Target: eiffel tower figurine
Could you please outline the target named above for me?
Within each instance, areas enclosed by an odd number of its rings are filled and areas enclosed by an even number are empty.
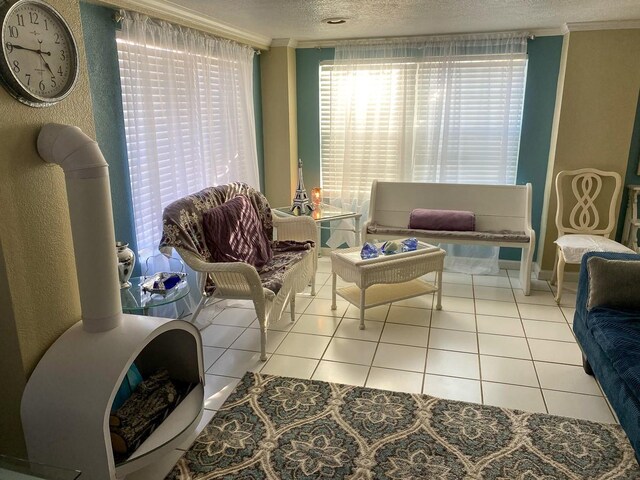
[[[295,196],[293,200],[293,204],[290,211],[294,212],[298,209],[298,214],[302,215],[307,213],[308,208],[309,213],[314,210],[314,206],[310,202],[306,191],[304,185],[302,167],[303,164],[301,158],[298,161],[298,181]]]

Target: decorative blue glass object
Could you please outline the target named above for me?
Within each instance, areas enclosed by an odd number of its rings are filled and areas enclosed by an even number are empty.
[[[404,252],[417,250],[418,243],[417,238],[413,237],[405,239],[401,242],[402,244],[402,251]]]
[[[367,242],[363,245],[361,252],[361,257],[362,259],[366,259],[375,258],[379,256],[379,252],[377,248],[374,244]]]
[[[388,255],[396,253],[400,251],[400,247],[397,242],[393,241],[387,241],[382,245],[381,250],[384,255]]]

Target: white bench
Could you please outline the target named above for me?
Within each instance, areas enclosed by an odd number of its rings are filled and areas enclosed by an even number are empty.
[[[406,237],[414,237],[434,243],[471,244],[518,248],[522,249],[520,269],[520,279],[521,287],[525,295],[530,295],[530,286],[532,261],[535,244],[535,233],[531,225],[532,192],[531,184],[521,185],[483,185],[391,182],[373,181],[368,219],[363,228],[364,241],[372,239],[385,240]],[[476,230],[468,232],[464,231],[440,231],[408,229],[411,210],[421,208],[448,210],[464,210],[474,212],[476,220]]]

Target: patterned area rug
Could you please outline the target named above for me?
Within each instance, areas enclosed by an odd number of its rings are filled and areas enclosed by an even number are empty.
[[[452,479],[550,480],[563,479],[640,479],[640,469],[625,434],[619,426],[440,399],[424,395],[400,393],[312,381],[247,373],[236,389],[166,479],[303,479],[320,478],[353,479]]]

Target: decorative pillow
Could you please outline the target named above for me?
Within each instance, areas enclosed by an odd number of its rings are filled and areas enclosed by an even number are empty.
[[[595,256],[588,259],[587,266],[589,273],[589,287],[588,310],[601,306],[627,309],[640,308],[640,295],[638,295],[638,288],[640,284],[640,261],[610,260]]]
[[[273,254],[271,248],[269,239],[266,234],[258,216],[249,199],[243,195],[238,195],[219,206],[212,208],[203,214],[203,227],[205,242],[214,262],[244,262],[260,268],[271,260]]]
[[[409,229],[414,229],[444,231],[475,231],[475,216],[473,212],[467,211],[447,210],[425,209],[413,209],[410,215]]]

